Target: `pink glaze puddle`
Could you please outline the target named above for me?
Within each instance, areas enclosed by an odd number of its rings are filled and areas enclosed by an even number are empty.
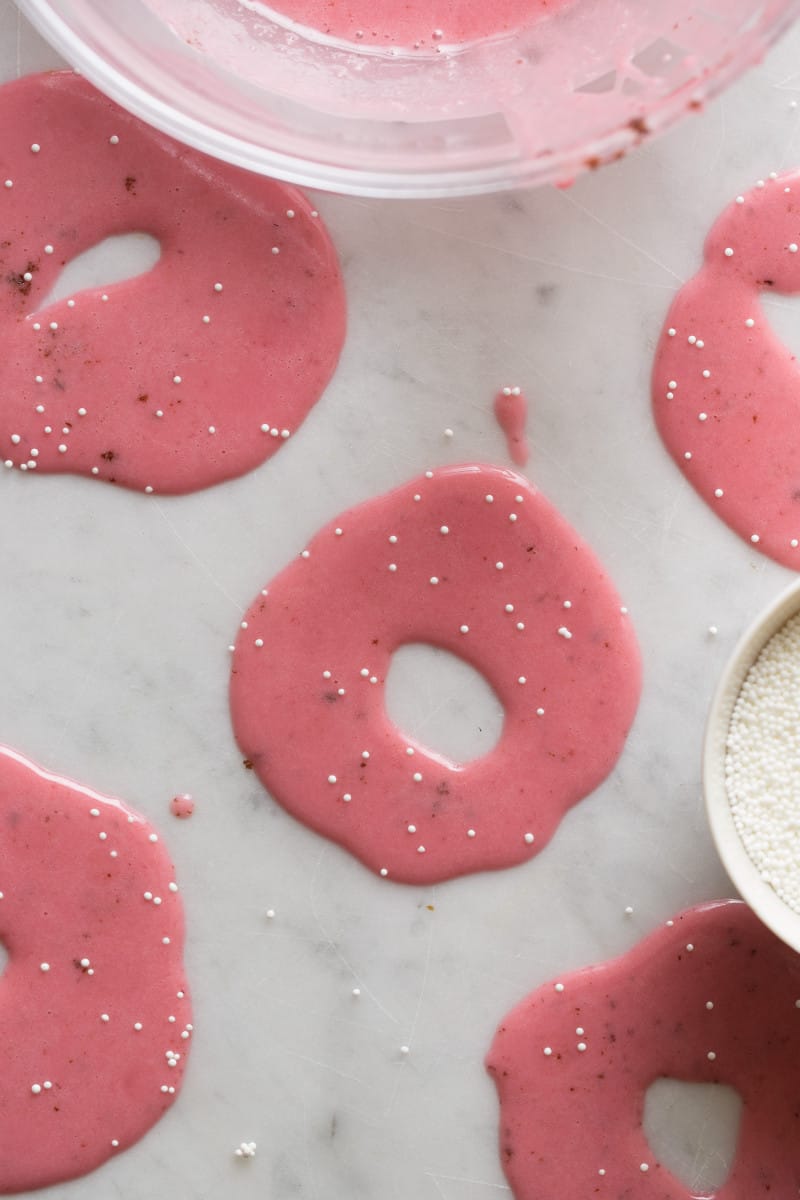
[[[119,109],[75,75],[67,72],[29,76],[0,89],[0,211],[5,239],[0,250],[0,460],[31,472],[75,472],[151,493],[185,493],[243,474],[266,460],[294,433],[330,378],[343,342],[345,318],[343,290],[335,253],[324,228],[298,191],[207,158],[174,142]],[[143,230],[159,240],[163,254],[154,268],[132,280],[87,290],[38,310],[66,262],[110,235]]]
[[[170,803],[170,810],[173,816],[180,819],[187,819],[193,815],[195,807],[195,803],[193,797],[189,794],[181,794],[174,797]]]
[[[773,333],[759,303],[760,293],[800,293],[800,172],[766,181],[731,205],[715,223],[706,241],[704,266],[680,291],[668,314],[655,359],[652,386],[655,418],[665,445],[689,481],[717,514],[748,543],[787,566],[800,568],[800,424],[796,418],[800,396],[800,369],[794,356]]]
[[[527,400],[518,387],[508,388],[499,391],[494,400],[494,413],[498,424],[505,435],[509,456],[518,467],[526,467],[530,453],[526,433],[527,411]]]
[[[183,915],[170,859],[150,827],[123,804],[45,772],[8,749],[0,748],[0,807],[3,831],[0,861],[0,937],[8,952],[9,962],[0,980],[0,1043],[5,1048],[0,1093],[0,1192],[5,1194],[42,1187],[85,1174],[142,1137],[173,1103],[182,1081],[192,1026],[182,962]]]
[[[423,4],[406,3],[401,0],[383,0],[378,4],[370,0],[272,0],[269,7],[295,22],[334,38],[367,46],[372,45],[420,48],[459,44],[510,33],[564,7],[570,0],[492,0],[491,5],[476,0],[436,0]]]
[[[514,1009],[501,1024],[486,1060],[500,1099],[500,1154],[515,1200],[584,1200],[591,1196],[687,1200],[687,1188],[656,1160],[641,1127],[645,1092],[658,1077],[730,1085],[740,1093],[743,1104],[738,1151],[727,1181],[714,1194],[716,1200],[749,1200],[796,1195],[800,1186],[800,1159],[797,1148],[797,1104],[800,1051],[800,958],[772,935],[740,901],[722,901],[689,910],[618,959],[565,976],[562,982],[540,988]]]
[[[528,482],[506,469],[473,465],[438,470],[347,512],[325,527],[252,604],[236,643],[231,678],[231,713],[238,743],[270,793],[299,820],[350,850],[372,870],[404,883],[428,883],[475,871],[511,866],[530,858],[548,842],[565,811],[597,786],[615,764],[635,713],[640,689],[640,661],[634,633],[612,585],[593,553],[556,511]],[[383,688],[394,650],[410,642],[428,643],[456,654],[485,676],[506,710],[501,739],[492,752],[465,765],[453,762],[408,739],[386,716]]]

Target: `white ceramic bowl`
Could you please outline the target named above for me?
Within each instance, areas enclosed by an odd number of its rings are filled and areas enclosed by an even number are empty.
[[[726,666],[713,698],[707,723],[703,753],[703,779],[706,807],[713,837],[723,864],[743,898],[769,928],[788,945],[800,952],[800,915],[790,908],[761,877],[757,868],[750,858],[735,827],[727,792],[725,774],[726,741],[735,703],[746,675],[767,642],[788,620],[800,611],[800,580],[785,590],[762,612],[741,637]]]

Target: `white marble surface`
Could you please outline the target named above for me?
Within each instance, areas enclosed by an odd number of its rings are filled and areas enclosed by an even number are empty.
[[[623,950],[681,906],[731,893],[708,837],[701,801],[699,757],[705,710],[722,663],[743,625],[790,577],[733,536],[684,483],[658,442],[649,411],[648,376],[654,340],[674,289],[695,270],[705,229],[724,202],[758,177],[800,161],[799,28],[758,69],[703,114],[626,161],[561,192],[553,190],[464,202],[399,204],[318,198],[340,250],[349,289],[350,333],[338,375],[302,429],[271,463],[236,483],[185,499],[149,499],[78,479],[0,476],[0,661],[3,667],[0,738],[48,767],[124,797],[159,824],[175,857],[188,913],[188,965],[196,1006],[196,1035],[184,1092],[175,1109],[140,1144],[86,1179],[52,1189],[58,1200],[152,1197],[333,1200],[485,1200],[506,1190],[495,1150],[497,1109],[481,1060],[496,1024],[511,1004],[547,978]],[[340,510],[434,464],[467,459],[508,461],[489,407],[496,387],[519,382],[531,396],[532,477],[599,551],[627,600],[644,650],[645,688],[639,716],[620,766],[602,788],[570,814],[543,855],[522,868],[421,889],[383,883],[276,807],[242,765],[226,717],[227,649],[242,608],[318,526]],[[57,61],[3,0],[0,4],[0,71],[5,78]],[[434,740],[470,718],[454,710],[434,715],[438,702],[422,676],[413,693],[422,732]],[[197,797],[196,816],[182,824],[167,815],[170,796],[185,789]],[[784,299],[778,314],[785,335],[800,345],[799,308]],[[259,1143],[256,1159],[236,1162],[232,1152],[242,1139]]]

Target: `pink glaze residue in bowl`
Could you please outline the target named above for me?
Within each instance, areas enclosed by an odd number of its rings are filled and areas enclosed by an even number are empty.
[[[363,0],[330,8],[337,16],[326,21],[324,0],[278,0],[280,12],[253,0],[22,0],[21,6],[46,37],[96,85],[139,116],[189,144],[244,167],[309,186],[374,196],[436,196],[485,192],[549,182],[568,183],[579,172],[612,160],[702,103],[755,61],[800,11],[800,0],[627,0],[507,0],[478,9],[467,0],[440,0],[417,18],[422,5],[393,22],[391,4],[361,30],[357,24],[369,8]],[[318,29],[298,23],[292,17],[319,22]]]

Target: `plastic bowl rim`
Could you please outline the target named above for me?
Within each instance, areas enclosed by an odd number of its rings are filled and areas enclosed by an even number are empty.
[[[19,7],[55,49],[102,91],[130,111],[167,134],[206,153],[252,171],[302,186],[353,195],[381,198],[440,198],[483,194],[553,182],[567,184],[586,168],[586,160],[608,161],[631,149],[640,138],[627,126],[606,131],[587,146],[569,146],[551,156],[533,161],[509,160],[490,167],[457,168],[451,171],[424,171],[374,170],[337,166],[263,148],[218,131],[150,95],[142,86],[127,78],[75,35],[66,21],[54,10],[52,0],[18,0]],[[688,99],[704,102],[711,99],[764,52],[800,14],[800,0],[787,0],[785,9],[757,39],[742,42],[742,51],[709,68],[701,80],[669,94],[646,114],[658,134],[673,124],[686,111]]]

